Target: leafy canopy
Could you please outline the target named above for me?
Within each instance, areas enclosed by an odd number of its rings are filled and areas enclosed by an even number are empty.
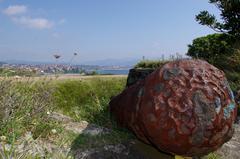
[[[221,13],[220,14],[222,21],[223,22],[219,22],[215,16],[216,15],[211,14],[207,11],[202,11],[196,16],[196,20],[200,23],[199,24],[205,25],[209,27],[218,32],[228,33],[235,36],[240,37],[240,0],[209,0],[209,3],[213,4],[219,9]]]
[[[194,58],[198,58],[207,60],[210,63],[222,69],[225,69],[230,67],[230,64],[228,64],[230,61],[230,56],[231,58],[234,54],[234,51],[232,45],[232,43],[235,43],[235,41],[233,37],[227,34],[212,34],[206,36],[197,38],[192,41],[194,42],[190,45],[188,45],[188,51],[187,55],[192,57]]]

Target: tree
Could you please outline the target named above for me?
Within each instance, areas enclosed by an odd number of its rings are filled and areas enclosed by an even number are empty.
[[[196,14],[196,19],[200,24],[205,25],[222,34],[214,34],[203,37],[198,38],[193,40],[193,44],[188,46],[189,47],[187,55],[196,58],[201,58],[206,60],[210,63],[220,68],[220,69],[229,70],[240,71],[239,66],[240,68],[240,59],[239,61],[240,53],[240,0],[209,0],[209,3],[213,4],[221,11],[220,15],[222,20],[220,23],[215,16],[216,15],[211,14],[207,11],[201,11],[197,16]]]
[[[187,55],[192,57],[195,58],[205,59],[205,60],[221,69],[225,70],[227,69],[229,70],[236,69],[236,66],[234,69],[233,66],[234,63],[229,63],[231,60],[234,54],[234,50],[231,43],[235,43],[235,39],[230,35],[226,34],[212,34],[202,37],[201,37],[194,39],[192,44],[188,46],[188,50]],[[238,63],[239,65],[239,60]]]
[[[209,27],[218,32],[227,33],[237,37],[238,38],[240,38],[240,0],[209,0],[209,3],[213,4],[220,10],[221,14],[220,14],[222,21],[223,22],[219,22],[215,16],[216,15],[211,14],[207,11],[202,11],[196,16],[196,20],[200,23],[199,24],[205,25]]]
[[[201,25],[205,25],[211,28],[217,32],[220,32],[217,34],[213,34],[198,38],[194,39],[192,44],[188,46],[188,50],[187,55],[196,58],[204,59],[215,66],[221,69],[225,72],[228,79],[233,90],[239,90],[240,88],[240,28],[240,0],[209,0],[209,3],[214,4],[220,11],[221,21],[218,21],[215,15],[211,14],[207,11],[201,11],[197,16],[196,14],[196,19]]]

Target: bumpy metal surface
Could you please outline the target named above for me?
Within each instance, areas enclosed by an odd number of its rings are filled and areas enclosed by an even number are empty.
[[[235,106],[233,94],[225,77],[223,72],[204,61],[200,60],[182,60],[178,61],[170,62],[155,71],[146,78],[127,88],[119,95],[113,98],[110,103],[110,111],[116,119],[118,124],[129,129],[135,133],[138,138],[146,143],[151,144],[160,150],[170,153],[186,156],[199,156],[207,154],[215,150],[232,137],[233,133],[233,124],[236,116],[237,110]]]

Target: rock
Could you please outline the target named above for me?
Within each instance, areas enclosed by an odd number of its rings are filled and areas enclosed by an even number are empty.
[[[62,123],[63,127],[67,130],[71,131],[77,134],[82,134],[93,135],[93,136],[102,134],[106,134],[110,133],[110,130],[106,128],[101,127],[94,124],[90,124],[86,121],[74,122],[74,120],[70,117],[64,115],[56,112],[53,112],[49,114],[49,117],[57,121]]]
[[[235,101],[238,106],[237,118],[236,122],[238,122],[239,124],[240,120],[240,90],[239,90],[234,94],[236,94],[235,97]]]
[[[129,72],[127,80],[127,84],[126,86],[128,87],[134,84],[140,80],[143,80],[144,79],[150,74],[154,71],[154,69],[148,68],[138,68],[136,69],[130,69]]]
[[[239,124],[235,124],[234,126],[235,128],[235,132],[231,140],[224,144],[220,149],[216,151],[216,154],[220,155],[223,159],[239,159],[240,155],[240,126]]]
[[[84,130],[88,127],[89,123],[85,121],[82,121],[78,122],[70,122],[63,124],[63,126],[65,129],[66,130],[72,131],[73,132],[77,134],[82,134]]]
[[[57,112],[51,112],[53,113],[49,113],[49,117],[62,123],[66,123],[73,122],[73,119],[71,117],[61,114]]]
[[[101,127],[94,124],[89,124],[89,123],[85,121],[82,121],[78,122],[72,122],[64,124],[63,123],[63,127],[67,130],[72,131],[77,134],[80,134],[93,135],[91,136],[106,134],[110,133],[110,130],[106,128]]]
[[[93,135],[91,136],[99,135],[108,134],[112,131],[106,128],[102,127],[100,127],[98,126],[93,124],[89,124],[83,131],[82,133],[84,134]]]
[[[26,134],[16,141],[13,145],[9,144],[0,143],[0,151],[2,152],[7,151],[7,155],[11,150],[12,149],[13,151],[11,155],[12,156],[7,156],[10,158],[14,158],[14,156],[22,156],[19,158],[28,158],[30,157],[35,158],[39,157],[44,158],[48,155],[51,154],[53,155],[52,158],[61,158],[58,156],[62,156],[62,158],[63,158],[67,157],[69,152],[70,152],[70,148],[65,147],[63,146],[59,146],[54,144],[49,141],[38,139],[34,140],[32,136],[31,132],[26,132]]]
[[[104,147],[100,148],[95,148],[84,150],[79,149],[74,152],[73,153],[75,159],[154,159],[152,158],[147,157],[133,148],[134,143],[130,142],[125,144],[121,143],[114,145],[105,145]]]
[[[168,63],[155,71],[142,80],[125,89],[122,93],[115,97],[110,102],[110,111],[120,126],[127,128],[133,132],[141,140],[149,144],[154,146],[160,150],[169,153],[184,156],[203,156],[218,149],[221,145],[229,140],[233,134],[233,126],[237,112],[234,100],[233,94],[225,77],[224,73],[206,62],[201,60],[181,60]]]
[[[138,140],[132,140],[134,141],[129,141],[125,143],[121,143],[114,145],[106,145],[101,148],[93,148],[85,150],[81,149],[78,149],[73,152],[72,151],[74,158],[79,159],[174,159],[173,155],[168,154],[158,151],[152,147],[143,143]]]

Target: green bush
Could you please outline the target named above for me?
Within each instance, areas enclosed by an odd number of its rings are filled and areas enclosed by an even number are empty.
[[[169,61],[157,60],[143,60],[139,62],[133,67],[136,68],[148,68],[155,69],[160,67],[167,63]]]
[[[92,70],[94,71],[86,72],[86,75],[98,75],[98,72],[96,70]]]
[[[235,65],[229,62],[233,59],[237,60],[234,57],[238,56],[234,54],[234,50],[233,45],[236,41],[233,37],[227,34],[212,34],[206,36],[194,39],[192,44],[187,46],[190,48],[188,50],[187,55],[192,57],[194,58],[198,58],[203,59],[207,61],[220,69],[229,70],[237,69],[239,67],[234,67]],[[237,62],[239,66],[240,63],[240,59],[239,61],[235,61],[235,63]]]

